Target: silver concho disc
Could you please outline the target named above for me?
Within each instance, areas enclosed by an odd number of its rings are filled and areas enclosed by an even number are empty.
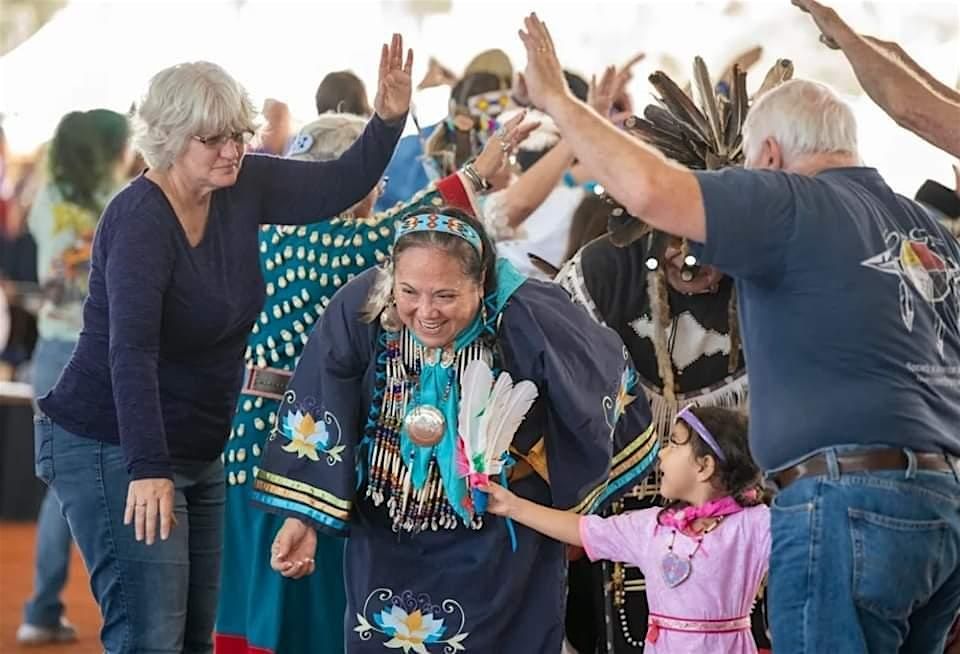
[[[442,439],[445,428],[445,419],[442,413],[435,407],[428,405],[420,405],[411,410],[404,419],[404,425],[410,438],[416,445],[425,447],[434,445]]]

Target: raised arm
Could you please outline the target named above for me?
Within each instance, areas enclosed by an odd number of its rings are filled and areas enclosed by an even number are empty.
[[[566,173],[575,162],[575,156],[569,145],[562,138],[549,152],[542,157],[515,182],[504,191],[502,202],[509,227],[517,227],[525,220],[544,202]],[[591,80],[587,103],[601,115],[609,115],[614,103],[618,99],[626,105],[630,106],[629,96],[625,93],[625,86],[632,78],[631,67],[645,56],[641,53],[635,56],[619,71],[612,66],[608,67],[598,83],[595,77]]]
[[[252,156],[245,163],[241,173],[260,194],[259,202],[262,208],[260,223],[306,224],[337,215],[362,200],[379,181],[385,170],[402,133],[410,103],[412,87],[411,76],[414,52],[408,50],[404,61],[403,39],[399,34],[394,34],[391,44],[381,46],[378,87],[374,103],[375,113],[361,137],[338,160],[323,162],[294,161]]]
[[[564,174],[574,161],[573,151],[562,139],[503,192],[502,202],[508,225],[514,228],[523,223],[546,199],[562,178]]]
[[[655,228],[696,241],[703,241],[705,237],[705,210],[699,186],[692,172],[669,162],[658,152],[618,129],[586,104],[576,99],[567,89],[553,41],[545,25],[533,14],[525,19],[525,29],[519,32],[529,57],[524,77],[531,100],[550,114],[560,127],[561,133],[577,157],[603,186],[633,215],[641,218]]]
[[[835,10],[814,0],[792,0],[794,4],[810,14],[822,33],[821,40],[827,45],[841,50],[849,61],[861,85],[870,98],[899,124],[939,148],[955,156],[960,155],[960,93],[939,82],[909,57],[897,44],[858,34],[840,18]]]

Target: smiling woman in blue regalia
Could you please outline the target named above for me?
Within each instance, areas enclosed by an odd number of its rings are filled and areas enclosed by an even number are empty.
[[[453,208],[420,207],[399,221],[392,263],[359,275],[334,296],[308,343],[285,396],[256,477],[253,498],[261,508],[288,516],[273,545],[272,565],[287,577],[300,577],[313,571],[317,532],[350,537],[346,547],[346,650],[352,654],[395,649],[422,654],[461,651],[560,651],[563,635],[566,558],[562,544],[487,514],[473,489],[495,474],[519,495],[559,508],[593,512],[637,482],[650,468],[658,452],[647,403],[636,397],[636,377],[619,336],[596,323],[557,286],[525,279],[507,262],[497,259],[493,244],[473,217]]]

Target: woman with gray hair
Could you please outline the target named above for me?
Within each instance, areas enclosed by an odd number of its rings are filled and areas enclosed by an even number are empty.
[[[244,154],[244,141],[253,128],[254,109],[245,90],[218,65],[202,62],[177,65],[155,75],[138,113],[136,143],[151,168],[121,191],[106,208],[94,240],[89,287],[79,342],[57,385],[40,401],[36,427],[38,474],[56,493],[87,566],[103,618],[101,637],[106,652],[211,652],[223,533],[224,469],[220,458],[243,377],[241,352],[264,299],[264,280],[256,261],[260,224],[282,222],[302,225],[340,212],[364,197],[380,178],[402,130],[410,99],[412,51],[404,59],[400,35],[381,51],[376,113],[356,144],[334,162],[295,161]]]
[[[470,210],[469,178],[456,172],[388,211],[371,213],[384,185],[378,185],[363,200],[334,218],[304,226],[264,226],[260,233],[260,262],[267,284],[265,305],[247,340],[246,360],[247,372],[225,454],[228,487],[226,507],[227,522],[215,643],[217,651],[238,654],[285,652],[342,652],[342,639],[330,637],[342,631],[345,606],[342,542],[319,535],[316,554],[305,568],[316,574],[296,583],[277,574],[269,565],[271,538],[281,527],[283,518],[255,510],[249,503],[250,489],[289,377],[300,357],[309,334],[338,289],[356,275],[387,260],[395,236],[395,219],[416,207],[444,203]],[[328,113],[302,128],[292,144],[288,157],[300,160],[330,160],[338,158],[360,137],[367,120],[351,114]],[[509,151],[533,126],[520,126],[521,117],[507,125],[502,137],[494,136],[471,167],[483,179],[494,176],[507,164]]]

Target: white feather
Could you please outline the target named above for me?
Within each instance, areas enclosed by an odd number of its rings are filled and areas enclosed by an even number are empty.
[[[484,416],[484,420],[481,427],[486,434],[486,447],[484,459],[484,472],[491,475],[498,474],[503,467],[502,457],[510,447],[513,438],[537,397],[538,393],[536,385],[528,381],[520,381],[515,387],[509,373],[503,372],[497,380],[490,398],[490,405]]]
[[[485,451],[485,435],[481,427],[482,417],[488,404],[493,384],[493,375],[488,365],[482,360],[474,360],[467,365],[461,380],[461,391],[458,421],[458,428],[468,462],[472,464],[473,458],[477,453]]]
[[[537,386],[529,381],[522,381],[515,385],[509,372],[502,372],[494,383],[492,370],[483,360],[476,360],[469,363],[462,376],[458,429],[470,473],[498,474],[503,468],[502,458],[508,449],[516,432],[538,395]]]
[[[508,400],[513,386],[511,376],[507,372],[502,372],[495,382],[479,424],[479,429],[482,434],[482,447],[478,446],[474,451],[474,455],[481,454],[483,458],[482,468],[474,472],[488,472],[488,458],[489,448],[495,434],[491,429],[496,423],[497,417]],[[475,460],[471,459],[472,465]]]
[[[538,396],[538,389],[534,383],[524,380],[512,386],[503,404],[495,407],[496,413],[491,419],[487,432],[487,473],[493,475],[499,473],[503,466],[502,457],[507,452],[515,434]]]

